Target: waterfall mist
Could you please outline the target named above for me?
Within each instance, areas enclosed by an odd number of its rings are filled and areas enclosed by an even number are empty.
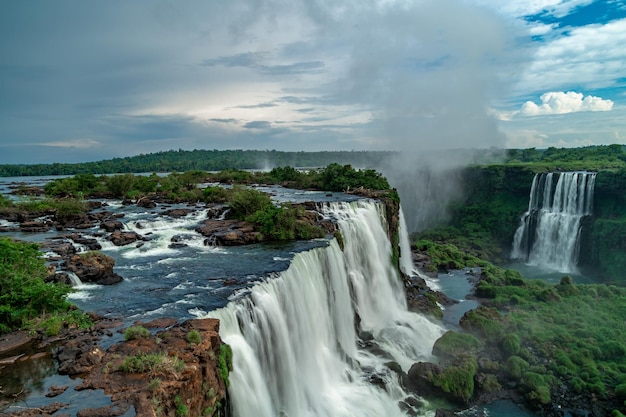
[[[233,369],[230,391],[235,416],[316,416],[353,417],[405,416],[398,403],[408,397],[398,382],[398,376],[384,364],[391,360],[396,361],[405,371],[415,362],[431,358],[432,345],[443,332],[442,328],[419,315],[407,311],[402,284],[391,262],[391,245],[385,233],[384,211],[377,202],[361,201],[348,204],[331,204],[324,207],[323,212],[337,221],[344,240],[344,249],[340,249],[336,240],[332,240],[329,246],[297,254],[288,270],[252,288],[250,294],[211,314],[221,320],[221,336],[233,349]],[[383,381],[384,389],[372,383],[371,379]]]
[[[440,0],[407,3],[389,2],[383,7],[363,6],[367,11],[346,18],[351,31],[345,30],[351,50],[349,71],[337,86],[338,95],[350,102],[370,110],[371,118],[363,132],[363,144],[367,149],[398,151],[377,166],[397,189],[403,202],[410,232],[420,231],[447,221],[447,205],[462,193],[460,178],[462,168],[479,160],[497,161],[506,141],[505,135],[499,130],[496,116],[490,110],[491,104],[503,95],[507,84],[523,70],[523,57],[530,52],[525,45],[525,29],[493,12],[462,1]]]

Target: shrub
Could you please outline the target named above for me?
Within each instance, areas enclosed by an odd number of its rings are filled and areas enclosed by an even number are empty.
[[[529,367],[528,362],[518,356],[510,356],[506,363],[505,368],[508,374],[512,377],[517,379],[521,378],[524,373]]]
[[[198,330],[194,329],[190,331],[189,331],[187,335],[187,341],[191,344],[199,344],[202,342],[202,338],[200,333]]]
[[[446,367],[441,374],[433,376],[433,383],[441,388],[445,392],[451,394],[465,402],[469,401],[473,394],[474,390],[474,379],[478,367],[475,358],[471,357],[466,357],[461,360],[459,364]]]
[[[148,390],[153,391],[155,391],[159,389],[161,385],[162,381],[162,380],[158,378],[155,378],[151,380],[148,385]]]
[[[1,194],[0,195],[0,208],[5,208],[14,206],[12,200],[5,196]]]
[[[516,355],[520,350],[520,337],[516,334],[506,334],[502,339],[501,343],[501,347],[505,354],[508,356]]]
[[[118,198],[123,198],[133,187],[135,180],[134,175],[130,174],[124,174],[122,175],[118,175],[107,177],[105,181],[108,191]]]
[[[205,202],[212,203],[223,203],[227,202],[230,193],[229,190],[219,186],[211,186],[213,187],[208,187],[204,189],[203,194]]]
[[[442,357],[453,357],[465,353],[475,352],[482,348],[483,346],[482,342],[472,335],[467,333],[461,333],[453,331],[448,331],[436,341],[433,347],[433,354]]]
[[[146,328],[142,326],[131,326],[125,330],[124,335],[125,340],[133,340],[143,338],[149,338],[151,335],[150,331]]]
[[[248,216],[252,215],[258,211],[263,211],[273,206],[269,194],[249,188],[234,187],[230,195],[228,201],[231,211],[229,216],[243,220]]]
[[[65,297],[72,291],[71,286],[51,283],[46,283],[47,272],[43,260],[40,256],[39,248],[36,244],[16,241],[6,238],[0,238],[0,299],[0,333],[8,332],[23,326],[29,321],[43,314],[50,314],[67,312],[71,306]]]

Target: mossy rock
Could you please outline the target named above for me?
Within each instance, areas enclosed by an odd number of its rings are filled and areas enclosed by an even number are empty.
[[[448,331],[436,341],[433,347],[433,354],[441,358],[451,358],[464,354],[477,352],[483,347],[483,343],[473,335],[468,333],[461,333],[453,331]]]

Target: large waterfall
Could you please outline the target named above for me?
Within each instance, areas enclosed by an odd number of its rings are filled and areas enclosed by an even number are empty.
[[[230,375],[230,393],[234,416],[239,417],[331,417],[373,417],[406,415],[398,404],[408,397],[399,384],[397,375],[388,368],[386,362],[395,361],[406,371],[415,362],[431,358],[432,345],[444,330],[420,315],[407,311],[402,283],[391,262],[392,247],[385,232],[386,222],[382,205],[372,201],[349,202],[324,205],[323,212],[337,221],[344,240],[343,251],[334,239],[325,247],[297,254],[288,270],[253,287],[248,295],[211,314],[221,320],[221,336],[233,349],[233,371]]]
[[[581,219],[585,216],[592,214],[593,202],[593,193],[596,173],[586,172],[564,172],[558,173],[536,174],[533,180],[528,210],[521,218],[520,225],[515,233],[511,257],[515,259],[521,259],[532,265],[544,266],[562,272],[575,272],[579,251],[581,224]]]

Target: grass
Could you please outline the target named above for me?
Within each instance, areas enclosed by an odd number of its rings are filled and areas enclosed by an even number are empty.
[[[123,363],[118,369],[120,371],[126,373],[148,373],[152,375],[174,375],[176,378],[180,372],[184,369],[185,365],[184,361],[179,358],[167,355],[167,353],[160,352],[162,353],[152,353],[148,354],[142,353],[126,357]]]
[[[131,326],[125,330],[124,335],[125,340],[133,340],[143,338],[149,338],[151,335],[150,331],[146,328],[142,326]]]

